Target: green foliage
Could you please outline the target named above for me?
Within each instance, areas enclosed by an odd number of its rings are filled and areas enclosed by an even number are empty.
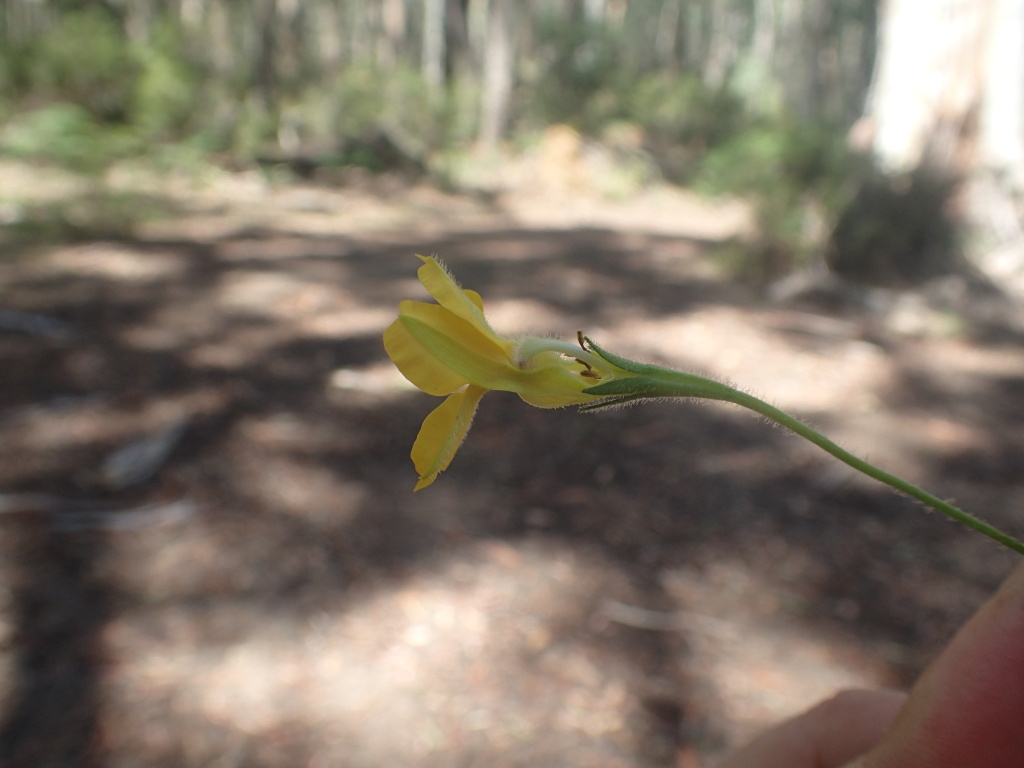
[[[783,122],[762,124],[739,133],[731,139],[709,151],[696,168],[692,180],[694,187],[709,195],[735,195],[752,200],[756,208],[759,231],[753,244],[727,248],[721,254],[723,263],[733,274],[760,282],[772,280],[801,265],[812,255],[821,252],[825,233],[849,199],[853,181],[860,172],[861,160],[850,151],[841,133],[819,126],[810,126]]]
[[[936,276],[956,271],[963,253],[962,233],[948,213],[959,184],[955,176],[924,166],[898,179],[875,171],[862,176],[839,215],[829,243],[828,262],[833,272],[863,283],[890,286],[912,285]]]
[[[238,162],[250,163],[273,141],[278,125],[277,117],[264,102],[251,94],[250,97],[231,105],[225,132],[220,135],[218,143],[226,149]]]
[[[854,160],[840,133],[818,126],[782,123],[756,125],[707,152],[694,181],[701,189],[711,194],[736,193],[779,196],[799,193],[829,182],[846,173]]]
[[[183,48],[180,31],[169,22],[158,26],[150,41],[144,45],[136,46],[134,58],[138,65],[138,74],[134,81],[130,118],[147,139],[162,140],[181,138],[196,120],[198,107],[201,103],[200,74],[197,67],[190,64],[182,54]]]
[[[421,27],[407,23],[400,37],[359,4],[335,4],[329,14],[321,3],[261,4],[208,0],[186,13],[182,4],[103,2],[83,0],[8,0],[12,12],[0,14],[0,152],[96,174],[117,160],[141,155],[160,168],[200,167],[212,153],[235,166],[253,165],[293,174],[346,179],[336,171],[355,166],[374,173],[398,168],[420,173],[428,160],[433,172],[462,177],[464,163],[480,171],[480,156],[465,151],[476,137],[483,91],[480,44],[486,39],[486,4],[470,11],[462,36],[449,18],[451,78],[440,88],[429,88],[420,71]],[[755,202],[759,238],[722,256],[734,273],[766,280],[797,265],[816,249],[848,200],[859,170],[838,132],[822,126],[821,115],[849,115],[820,94],[812,100],[801,77],[787,81],[780,72],[806,72],[799,51],[776,51],[767,58],[755,47],[743,1],[727,1],[741,22],[728,34],[707,38],[710,3],[690,4],[633,3],[618,21],[588,22],[579,3],[516,3],[512,31],[516,40],[509,138],[520,149],[552,123],[566,123],[599,142],[598,188],[607,195],[626,196],[656,178],[693,186],[711,195],[737,195]],[[807,81],[848,106],[850,90],[870,72],[873,19],[869,0],[845,0],[826,15],[832,25],[799,45],[823,62],[825,52],[849,63]],[[819,115],[799,124],[784,118],[787,106],[796,114]],[[791,39],[803,22],[796,16],[781,39]],[[858,232],[854,240],[875,251],[874,241]],[[712,68],[704,55],[714,43],[718,55]]]
[[[371,128],[380,118],[385,108],[386,95],[384,78],[370,65],[348,67],[338,75],[326,93],[317,90],[307,95],[306,100],[321,112],[326,120],[316,127],[319,134],[326,135],[333,129],[339,135],[357,135]]]
[[[70,11],[60,15],[56,24],[30,44],[15,52],[9,57],[17,73],[13,79],[15,84],[21,88],[79,105],[99,120],[118,121],[125,119],[130,107],[138,65],[118,20],[105,10],[103,5],[97,4],[86,9]]]
[[[694,74],[654,72],[625,83],[621,90],[621,100],[629,119],[644,128],[649,149],[654,154],[665,178],[676,183],[687,183],[709,147],[716,147],[734,138],[748,123],[743,104],[725,89],[708,89]]]
[[[420,71],[409,67],[399,67],[393,73],[386,88],[387,102],[381,113],[382,119],[380,126],[403,140],[416,154],[421,155],[438,146],[450,136],[448,130],[451,126],[445,121],[449,113],[446,107],[448,96],[442,93],[437,99],[432,96]]]
[[[401,167],[418,172],[429,157],[435,169],[456,168],[476,134],[483,85],[477,61],[453,44],[453,76],[440,90],[429,88],[421,73],[417,47],[360,38],[347,27],[329,57],[314,31],[319,7],[310,3],[291,26],[275,24],[243,3],[210,0],[203,19],[189,18],[174,4],[149,4],[150,18],[133,17],[133,35],[127,34],[126,3],[40,0],[50,13],[18,28],[0,13],[0,149],[22,158],[49,161],[95,173],[114,160],[141,154],[160,165],[196,164],[205,153],[217,152],[237,166],[255,163],[303,174],[354,166],[374,172]],[[682,26],[663,39],[677,42],[651,49],[657,25],[667,16],[633,3],[623,24],[584,22],[569,4],[519,11],[520,22],[532,14],[531,25],[519,27],[510,139],[519,143],[554,123],[568,123],[589,137],[597,137],[612,159],[600,175],[606,193],[625,196],[655,177],[695,186],[710,194],[738,195],[756,201],[762,239],[737,262],[737,269],[767,274],[800,262],[815,244],[811,219],[832,221],[843,201],[853,162],[836,132],[777,119],[783,101],[775,69],[744,48],[721,87],[710,88],[700,68],[681,54],[703,17],[686,11]],[[355,4],[342,14],[348,22],[367,20]]]
[[[732,136],[743,121],[743,105],[727,91],[708,89],[694,74],[655,72],[637,78],[622,88],[622,102],[630,118],[645,127],[651,135],[660,139],[685,144],[715,145]]]
[[[529,108],[523,111],[541,124],[569,123],[587,132],[593,131],[606,121],[623,115],[617,114],[616,83],[621,69],[615,37],[608,28],[562,21],[549,22],[541,27],[539,44],[540,50],[529,75],[530,85]]]
[[[685,173],[690,155],[730,138],[744,124],[745,106],[734,93],[725,88],[710,88],[701,81],[699,74],[660,67],[645,69],[631,66],[625,30],[602,25],[582,24],[570,19],[550,19],[539,28],[536,57],[526,61],[518,111],[528,129],[555,123],[566,123],[589,135],[599,135],[610,123],[627,122],[642,126],[652,144],[663,156],[676,155],[667,169],[669,178]]]
[[[142,148],[137,137],[131,130],[101,124],[84,107],[74,104],[57,103],[22,114],[8,124],[0,135],[0,147],[5,152],[20,159],[49,161],[81,172],[97,172],[114,160],[137,153]]]
[[[294,99],[288,100],[281,113],[281,124],[294,131],[302,142],[322,147],[336,145],[345,137],[362,136],[393,123],[401,124],[406,121],[408,113],[415,112],[417,94],[408,86],[409,77],[407,73],[382,73],[367,64],[343,68],[329,83],[311,84]],[[400,103],[405,97],[411,97],[413,102],[408,104]]]
[[[45,203],[22,206],[18,219],[5,225],[3,233],[6,240],[20,245],[129,237],[133,235],[138,224],[145,220],[158,218],[166,213],[166,201],[148,198],[137,193],[113,193],[98,184],[83,193]]]

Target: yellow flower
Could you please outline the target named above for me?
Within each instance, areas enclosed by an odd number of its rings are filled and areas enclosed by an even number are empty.
[[[448,398],[426,417],[410,454],[420,478],[414,490],[429,486],[450,463],[468,431],[480,399],[489,389],[513,392],[532,405],[546,409],[601,400],[600,396],[584,393],[586,389],[630,373],[577,346],[557,340],[532,337],[515,340],[499,337],[485,320],[482,300],[476,292],[461,288],[435,258],[418,257],[424,261],[417,274],[437,304],[409,301],[400,302],[399,317],[384,333],[385,350],[405,377],[424,392]]]

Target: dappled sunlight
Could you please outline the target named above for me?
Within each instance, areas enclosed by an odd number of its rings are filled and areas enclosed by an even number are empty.
[[[336,338],[354,338],[380,334],[393,320],[393,312],[379,306],[368,306],[355,301],[342,302],[344,308],[332,308],[315,316],[303,319],[299,326],[299,331],[313,337]]]
[[[143,283],[182,277],[189,264],[182,253],[173,249],[159,250],[147,249],[143,250],[119,243],[96,243],[87,245],[53,249],[41,259],[35,267],[40,275],[56,272],[75,276],[104,278],[127,283]]]
[[[750,234],[754,228],[752,211],[749,205],[734,199],[711,202],[691,192],[664,187],[637,193],[624,200],[596,200],[584,195],[551,195],[537,192],[535,186],[530,186],[530,194],[509,195],[507,210],[521,226],[535,228],[605,228],[628,232],[637,229],[639,221],[643,221],[642,232],[669,237],[683,237],[712,242],[720,242]]]
[[[614,328],[615,343],[624,348],[637,348],[666,361],[667,365],[698,369],[711,376],[731,381],[784,409],[806,414],[833,408],[838,401],[858,412],[871,411],[878,407],[879,395],[889,384],[893,375],[892,361],[883,349],[860,338],[856,327],[838,322],[815,333],[816,316],[802,317],[774,309],[752,309],[724,306],[711,306],[684,314],[668,315],[652,320],[625,320]],[[809,343],[800,338],[796,344],[779,332],[795,326],[810,337]]]
[[[316,240],[350,235],[386,237],[411,227],[433,229],[432,236],[463,227],[483,229],[508,226],[509,220],[487,204],[469,197],[442,192],[429,185],[405,183],[378,196],[343,187],[333,188],[321,184],[277,183],[259,173],[234,174],[214,172],[199,180],[182,177],[167,185],[166,180],[146,173],[126,181],[115,189],[134,192],[158,190],[184,211],[173,218],[155,218],[140,225],[139,234],[146,239],[171,239],[182,237],[223,247],[224,242],[238,236],[251,245],[253,230],[273,235],[266,246],[255,244],[253,252],[257,258],[287,259],[297,245],[295,238],[308,238],[314,241],[306,246],[316,249]],[[245,247],[226,246],[223,254],[228,258],[250,258]]]
[[[22,205],[33,205],[53,203],[78,195],[88,194],[93,185],[88,178],[76,173],[58,168],[48,168],[45,174],[40,173],[36,164],[4,158],[0,162],[0,189],[12,191],[17,190],[16,196],[9,193],[4,195],[5,201]]]
[[[498,334],[513,338],[532,332],[536,335],[543,336],[551,335],[571,338],[575,331],[565,314],[556,310],[542,302],[524,298],[500,300],[488,302],[486,310],[488,321]]]
[[[324,431],[323,427],[307,426],[286,414],[274,414],[266,418],[247,418],[237,425],[237,439],[248,444],[234,455],[226,455],[234,471],[250,479],[244,490],[245,495],[261,507],[273,509],[279,514],[293,516],[307,525],[336,531],[349,523],[370,499],[371,492],[365,483],[340,478],[336,469],[325,466],[310,453],[309,448]],[[332,444],[339,445],[334,438]]]
[[[329,286],[312,282],[299,276],[277,271],[241,271],[226,273],[217,288],[213,298],[227,313],[244,315],[267,316],[288,320],[322,311],[336,299],[337,293]]]
[[[112,399],[98,395],[74,397],[42,407],[37,404],[8,410],[0,424],[0,441],[21,446],[26,450],[43,452],[90,446],[115,445],[129,438],[154,432],[176,419],[209,417],[225,405],[224,394],[213,389],[195,391],[171,397],[152,396],[144,404],[127,406]]]
[[[204,343],[195,343],[183,358],[193,367],[226,370],[243,370],[255,361],[272,354],[274,348],[292,336],[277,329],[258,327],[243,327],[231,331],[227,337]]]
[[[780,541],[764,540],[761,545],[776,556],[776,571],[767,575],[753,564],[725,556],[702,568],[685,566],[665,571],[661,583],[677,607],[672,626],[687,637],[690,663],[714,681],[706,706],[730,724],[729,740],[744,741],[783,717],[793,716],[809,704],[848,687],[877,687],[894,683],[878,648],[868,649],[851,638],[836,625],[829,629],[802,621],[799,614],[815,612],[813,606],[804,605],[817,568],[804,554]],[[850,604],[844,610],[856,610]]]
[[[879,329],[866,338],[858,317],[759,302],[749,289],[721,278],[705,240],[669,233],[666,209],[633,210],[623,226],[516,228],[511,199],[488,203],[413,189],[386,198],[349,189],[280,188],[249,178],[195,195],[168,184],[186,212],[133,238],[20,252],[0,265],[6,307],[22,312],[0,336],[4,373],[0,509],[4,509],[3,626],[6,713],[51,710],[61,690],[84,734],[101,727],[108,763],[207,764],[219,759],[264,765],[448,765],[457,760],[492,765],[560,764],[638,767],[705,756],[843,686],[906,681],[999,578],[1008,560],[897,496],[839,471],[822,453],[735,409],[670,402],[582,417],[568,410],[540,411],[500,392],[484,400],[469,439],[440,481],[417,494],[409,449],[431,404],[388,361],[380,338],[403,299],[425,299],[414,253],[437,253],[466,287],[481,291],[495,329],[571,340],[580,329],[611,350],[722,377],[807,417],[847,445],[966,503],[981,498],[983,515],[1017,526],[1020,356],[1015,350],[944,337],[920,338]],[[417,221],[426,211],[443,212],[428,226],[386,230],[380,222]]]
[[[123,660],[105,682],[106,707],[118,717],[110,736],[116,748],[129,749],[141,759],[159,762],[166,745],[147,737],[157,720],[200,718],[257,738],[297,729],[314,737],[309,747],[327,764],[343,761],[348,765],[441,764],[462,751],[552,758],[570,748],[584,755],[583,766],[623,757],[633,748],[631,733],[647,683],[607,642],[627,630],[594,623],[596,606],[609,595],[629,599],[629,586],[598,558],[563,547],[485,541],[426,566],[397,584],[383,585],[363,596],[359,610],[339,612],[328,599],[300,615],[289,604],[269,613],[262,604],[163,601],[114,620],[105,633],[108,650]],[[198,619],[231,629],[199,639],[191,629]],[[522,670],[516,677],[503,673],[510,664]]]
[[[845,2],[556,0],[198,1],[3,0],[0,18],[0,757],[3,768],[694,768],[714,764],[743,739],[848,687],[909,687],[1008,573],[1024,537],[1024,231],[1020,221],[1024,106],[1017,3],[918,3]],[[1005,549],[915,501],[977,524],[1006,530]]]
[[[377,403],[393,399],[398,396],[418,391],[410,382],[401,375],[390,361],[386,361],[364,366],[340,368],[332,371],[328,379],[328,398],[339,404],[351,403],[354,397],[368,398]]]
[[[243,270],[226,274],[211,298],[229,316],[264,318],[284,323],[283,329],[290,333],[305,336],[339,339],[381,334],[393,318],[393,310],[363,303],[345,288],[345,273],[336,271],[327,282],[322,278],[272,271]],[[233,347],[241,341],[229,335],[222,343]]]

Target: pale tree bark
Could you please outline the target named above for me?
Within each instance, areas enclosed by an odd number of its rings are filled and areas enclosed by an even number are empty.
[[[706,59],[707,19],[710,14],[702,0],[697,0],[687,3],[684,8],[684,27],[685,35],[683,43],[683,63],[686,69],[703,74],[703,63]]]
[[[889,0],[880,18],[880,55],[868,108],[874,134],[872,149],[883,169],[896,173],[911,171],[924,163],[947,172],[962,172],[974,137],[976,111],[981,105],[984,73],[983,62],[993,0]]]
[[[995,0],[987,48],[985,86],[983,96],[983,109],[980,118],[979,160],[984,166],[999,170],[1003,168],[1016,188],[1024,187],[1024,0]]]
[[[588,22],[599,24],[605,21],[606,7],[606,0],[584,0],[584,16]]]
[[[656,61],[662,66],[673,66],[676,62],[676,50],[681,12],[681,0],[667,0],[663,4],[658,17],[658,25],[654,43]]]
[[[1018,298],[1024,299],[1024,0],[995,0],[985,62],[986,70],[983,107],[980,117],[977,165],[969,189],[969,212],[978,235],[974,258],[993,279]]]
[[[480,148],[485,151],[493,150],[503,136],[508,120],[513,81],[514,54],[513,49],[513,0],[490,0],[487,16],[484,55],[484,71],[479,140]]]
[[[961,232],[957,248],[1002,287],[1024,298],[1024,142],[1024,0],[887,0],[879,18],[880,50],[864,120],[857,130],[885,174],[912,179],[909,189],[937,179],[950,192],[929,215],[935,226],[945,226],[939,220],[954,212]],[[922,217],[921,226],[925,226],[930,217]],[[920,255],[905,253],[907,259]]]
[[[621,28],[624,22],[629,3],[628,0],[609,0],[603,10],[604,24],[610,28]]]
[[[405,33],[406,18],[404,0],[383,0],[381,8],[382,35],[378,50],[378,60],[382,69],[387,70],[393,69],[398,59],[397,51],[401,48]]]
[[[777,13],[775,0],[756,0],[754,11],[754,24],[751,47],[753,56],[764,62],[774,61],[776,53],[777,29]]]
[[[423,14],[422,73],[427,86],[435,97],[441,89],[444,81],[445,61],[445,20],[446,0],[423,0]]]
[[[708,12],[710,17],[707,51],[707,55],[702,68],[702,81],[712,89],[719,89],[726,84],[736,59],[739,46],[733,33],[738,27],[735,11],[729,3],[712,3]]]

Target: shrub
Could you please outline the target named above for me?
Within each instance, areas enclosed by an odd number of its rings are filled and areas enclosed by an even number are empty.
[[[70,11],[59,16],[56,24],[13,58],[22,60],[19,65],[21,87],[36,90],[35,96],[42,95],[80,105],[98,120],[121,122],[127,117],[134,93],[134,85],[139,66],[119,22],[99,4],[84,10]]]
[[[77,104],[56,103],[20,115],[6,126],[0,137],[0,144],[5,152],[22,159],[50,161],[69,168],[85,172],[97,172],[114,160],[137,153],[141,148],[138,137],[128,128],[100,124],[89,111]]]

